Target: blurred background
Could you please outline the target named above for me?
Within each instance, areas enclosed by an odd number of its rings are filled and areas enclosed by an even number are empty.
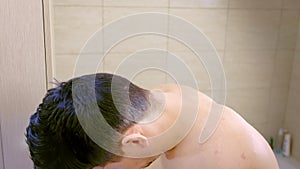
[[[1,91],[5,97],[1,98],[1,110],[2,154],[0,159],[5,169],[16,168],[23,165],[15,164],[16,158],[20,158],[17,163],[25,163],[31,165],[26,153],[25,144],[21,143],[23,136],[20,135],[27,124],[29,115],[39,103],[47,88],[52,88],[50,82],[55,80],[64,81],[72,78],[78,56],[81,50],[89,38],[97,31],[115,20],[125,16],[145,12],[159,12],[173,15],[183,18],[201,30],[211,41],[217,51],[224,69],[227,86],[226,105],[231,107],[239,113],[265,137],[268,142],[277,141],[279,128],[283,128],[292,135],[291,154],[290,158],[283,158],[281,169],[292,169],[284,166],[295,165],[300,161],[300,134],[299,130],[300,112],[300,6],[300,0],[160,0],[124,0],[120,1],[104,0],[53,0],[48,2],[29,2],[37,5],[31,5],[28,11],[39,11],[35,13],[28,12],[28,16],[38,15],[37,20],[28,19],[24,26],[32,36],[39,33],[39,41],[34,41],[30,47],[34,50],[34,44],[44,43],[40,53],[43,57],[39,56],[34,52],[27,51],[32,58],[27,58],[25,62],[19,60],[20,64],[25,64],[25,76],[32,76],[41,67],[41,72],[28,82],[30,93],[36,93],[34,98],[27,100],[29,92],[21,93],[24,97],[11,96],[9,92],[14,92],[17,87],[7,82],[2,82]],[[182,59],[195,75],[199,90],[209,95],[211,94],[211,87],[209,75],[203,64],[192,51],[181,43],[165,36],[152,35],[133,36],[119,43],[109,51],[94,72],[115,72],[127,56],[139,50],[150,48],[157,48],[169,51]],[[148,69],[140,72],[131,80],[137,84],[147,88],[163,83],[174,83],[175,81],[168,73],[154,69]],[[1,58],[3,73],[11,76],[20,75],[11,73],[6,67],[17,67],[16,62],[10,63],[9,59]],[[11,108],[14,97],[18,97],[22,105],[27,105],[27,109],[19,112]],[[97,53],[82,53],[80,57],[97,58],[102,55],[104,51]],[[167,66],[170,62],[167,55],[156,61]],[[144,63],[143,54],[139,54],[139,58],[135,64]],[[21,145],[22,149],[22,154],[16,155]],[[103,46],[110,37],[104,37]],[[135,25],[129,25],[123,29],[130,29]],[[15,121],[23,121],[18,125],[14,125]],[[31,84],[35,84],[36,88],[32,88]],[[29,27],[36,26],[32,31]],[[33,80],[39,80],[37,85]],[[37,87],[40,92],[35,92]],[[17,4],[18,8],[23,8]],[[170,24],[167,20],[166,25]],[[23,70],[19,65],[19,69]]]

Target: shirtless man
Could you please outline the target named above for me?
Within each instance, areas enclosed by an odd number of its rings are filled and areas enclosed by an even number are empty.
[[[218,104],[207,96],[191,88],[175,85],[164,85],[148,90],[141,89],[122,77],[109,74],[100,73],[95,75],[88,75],[72,79],[67,82],[62,83],[56,88],[49,90],[36,112],[31,118],[26,135],[32,159],[36,168],[87,169],[140,169],[148,166],[162,154],[162,167],[166,169],[180,169],[184,168],[193,169],[279,169],[274,155],[267,142],[257,131],[235,112],[229,108]],[[85,111],[89,105],[89,97],[96,97],[98,106],[104,118],[111,127],[123,134],[119,139],[113,140],[123,152],[124,156],[117,155],[106,150],[89,137],[78,121],[74,105]],[[204,142],[199,141],[209,115],[214,112],[212,107],[218,107],[224,110],[214,133]],[[91,88],[84,82],[94,80],[95,87]],[[114,103],[113,94],[117,92],[118,101]],[[90,112],[84,111],[91,119],[95,119]],[[141,157],[130,157],[133,153],[141,154]],[[95,96],[89,96],[89,90],[94,90]],[[168,143],[178,139],[176,144],[170,146]],[[189,117],[195,115],[194,120],[190,124]],[[153,141],[153,137],[162,138],[157,142]],[[172,133],[166,137],[162,137],[167,131]],[[150,156],[149,151],[156,149]],[[76,90],[77,96],[71,94]],[[128,104],[128,98],[130,98],[130,104]],[[168,130],[174,127],[175,130]],[[125,117],[133,117],[128,119]],[[105,133],[97,133],[100,135]]]

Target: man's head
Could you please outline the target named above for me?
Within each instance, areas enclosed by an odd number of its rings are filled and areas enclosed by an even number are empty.
[[[122,158],[102,148],[94,142],[86,133],[83,129],[77,117],[74,106],[74,102],[80,109],[84,110],[89,106],[86,101],[95,96],[99,110],[106,121],[112,128],[121,133],[129,132],[129,136],[119,140],[115,140],[116,144],[125,145],[130,143],[142,145],[147,143],[147,139],[133,126],[137,123],[133,119],[142,119],[145,113],[150,106],[149,99],[150,92],[140,88],[126,79],[119,76],[104,73],[100,73],[95,75],[88,75],[72,79],[66,82],[61,83],[55,88],[49,90],[34,114],[30,117],[30,123],[26,131],[27,142],[34,165],[36,169],[90,169],[96,166],[107,169],[120,167],[127,169],[142,168],[155,159],[154,157],[139,159]],[[77,97],[73,99],[72,90],[76,89]],[[91,116],[90,112],[84,112],[87,116]],[[90,86],[90,80],[93,80],[94,85]],[[118,94],[113,97],[112,90]],[[80,104],[82,100],[85,100],[85,104]],[[114,81],[118,85],[111,85]],[[117,103],[113,100],[117,96]],[[89,91],[95,91],[93,94]],[[132,117],[132,119],[125,118]],[[104,135],[106,133],[99,133]]]

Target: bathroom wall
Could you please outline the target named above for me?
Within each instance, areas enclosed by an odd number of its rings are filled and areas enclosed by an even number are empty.
[[[300,112],[299,114],[300,107],[299,102],[300,104],[300,29],[298,32],[298,38],[297,45],[295,53],[295,55],[291,77],[290,88],[289,92],[287,108],[285,117],[284,126],[292,135],[292,153],[295,158],[299,161],[300,161],[300,135],[299,128]]]
[[[124,0],[120,1],[102,0],[53,0],[53,14],[55,54],[54,58],[55,76],[58,80],[65,80],[72,77],[77,57],[86,40],[97,30],[117,18],[140,12],[161,12],[179,16],[192,23],[205,33],[215,46],[223,63],[227,81],[227,105],[233,108],[244,117],[268,139],[276,135],[276,131],[283,125],[284,115],[286,110],[290,78],[297,38],[300,2],[295,0],[184,0]],[[210,95],[211,88],[208,75],[203,65],[190,50],[174,40],[159,36],[145,35],[127,39],[120,43],[109,52],[103,61],[95,71],[114,72],[126,56],[135,51],[147,48],[159,48],[167,50],[181,57],[195,74],[200,90]],[[173,82],[172,78],[164,73],[156,70],[148,70],[131,79],[138,84],[147,87],[162,83]],[[158,62],[164,65],[171,64],[167,57],[163,56]],[[82,56],[89,58],[98,57],[101,53],[87,53]],[[135,64],[145,61],[142,54]]]

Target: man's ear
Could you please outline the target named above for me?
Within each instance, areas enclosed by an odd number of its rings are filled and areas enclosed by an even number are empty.
[[[145,148],[149,146],[149,143],[148,138],[143,135],[143,131],[141,127],[139,125],[135,125],[131,127],[124,133],[124,136],[121,141],[121,145],[123,153],[130,155],[134,154],[135,155],[139,154],[145,150],[144,148]]]
[[[148,139],[144,136],[139,133],[131,133],[133,134],[126,135],[122,140],[122,147],[127,148],[127,147],[136,148],[143,148],[148,146],[149,144]]]

